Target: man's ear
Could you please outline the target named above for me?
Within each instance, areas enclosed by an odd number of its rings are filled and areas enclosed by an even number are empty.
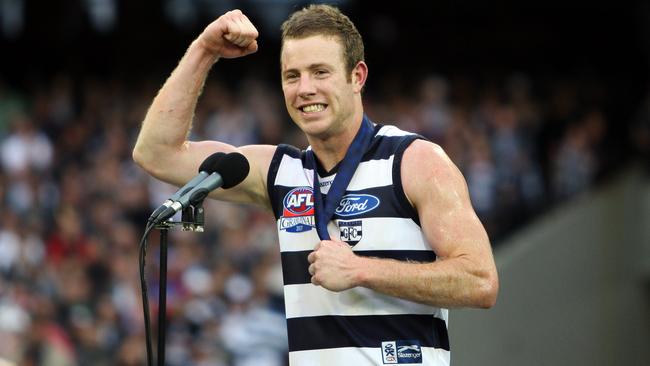
[[[364,86],[368,76],[368,68],[367,64],[363,61],[359,61],[355,67],[352,71],[351,77],[351,81],[353,84],[355,93],[360,93]]]

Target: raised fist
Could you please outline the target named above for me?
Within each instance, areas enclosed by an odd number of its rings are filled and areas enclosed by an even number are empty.
[[[244,14],[240,10],[236,9],[225,13],[206,27],[198,39],[209,51],[214,53],[216,57],[233,58],[241,57],[256,52],[258,48],[257,39],[259,34],[256,28]]]

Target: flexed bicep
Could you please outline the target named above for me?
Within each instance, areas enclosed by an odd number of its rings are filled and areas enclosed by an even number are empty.
[[[405,192],[417,210],[424,235],[429,244],[445,267],[450,283],[454,290],[449,293],[461,294],[459,302],[469,306],[488,307],[493,306],[498,290],[498,277],[488,235],[472,206],[464,176],[439,146],[425,141],[415,141],[405,152],[402,164],[402,175]]]

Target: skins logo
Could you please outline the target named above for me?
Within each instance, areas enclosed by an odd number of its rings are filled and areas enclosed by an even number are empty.
[[[415,340],[396,340],[398,341],[382,342],[382,356],[384,364],[421,364],[423,360],[421,348],[419,341]]]
[[[340,240],[346,242],[352,246],[356,245],[362,238],[362,220],[358,220],[348,221],[339,220],[338,224],[340,232]]]
[[[336,214],[341,217],[346,217],[358,215],[371,211],[379,206],[380,201],[376,196],[365,194],[349,194],[344,196],[343,196],[338,206],[335,211]]]
[[[313,191],[311,187],[297,187],[288,192],[283,199],[283,214],[280,220],[280,230],[286,230],[287,232],[298,233],[310,230],[315,227]]]

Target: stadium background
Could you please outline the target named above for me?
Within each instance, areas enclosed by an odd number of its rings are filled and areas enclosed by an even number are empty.
[[[144,345],[137,267],[137,243],[147,215],[175,189],[149,178],[130,161],[130,151],[147,106],[188,45],[209,21],[230,8],[242,8],[260,29],[260,52],[243,59],[220,61],[209,78],[194,121],[193,138],[213,138],[235,143],[305,143],[285,113],[278,79],[279,23],[287,13],[305,2],[261,0],[237,1],[130,1],[104,0],[39,2],[19,0],[1,0],[0,5],[0,203],[3,214],[0,239],[0,357],[24,365],[138,365],[143,363]],[[642,1],[623,3],[503,2],[498,5],[468,1],[398,2],[335,1],[351,17],[364,37],[370,73],[365,95],[369,117],[422,133],[443,146],[467,177],[473,202],[490,233],[495,249],[546,213],[606,185],[624,168],[635,162],[648,163],[650,150],[650,109],[648,79],[650,40],[650,6]],[[172,233],[170,240],[168,365],[283,365],[286,349],[275,231],[268,215],[255,209],[208,202],[206,234]],[[153,277],[157,270],[154,234],[148,271]],[[156,278],[151,279],[151,304],[156,304]]]

